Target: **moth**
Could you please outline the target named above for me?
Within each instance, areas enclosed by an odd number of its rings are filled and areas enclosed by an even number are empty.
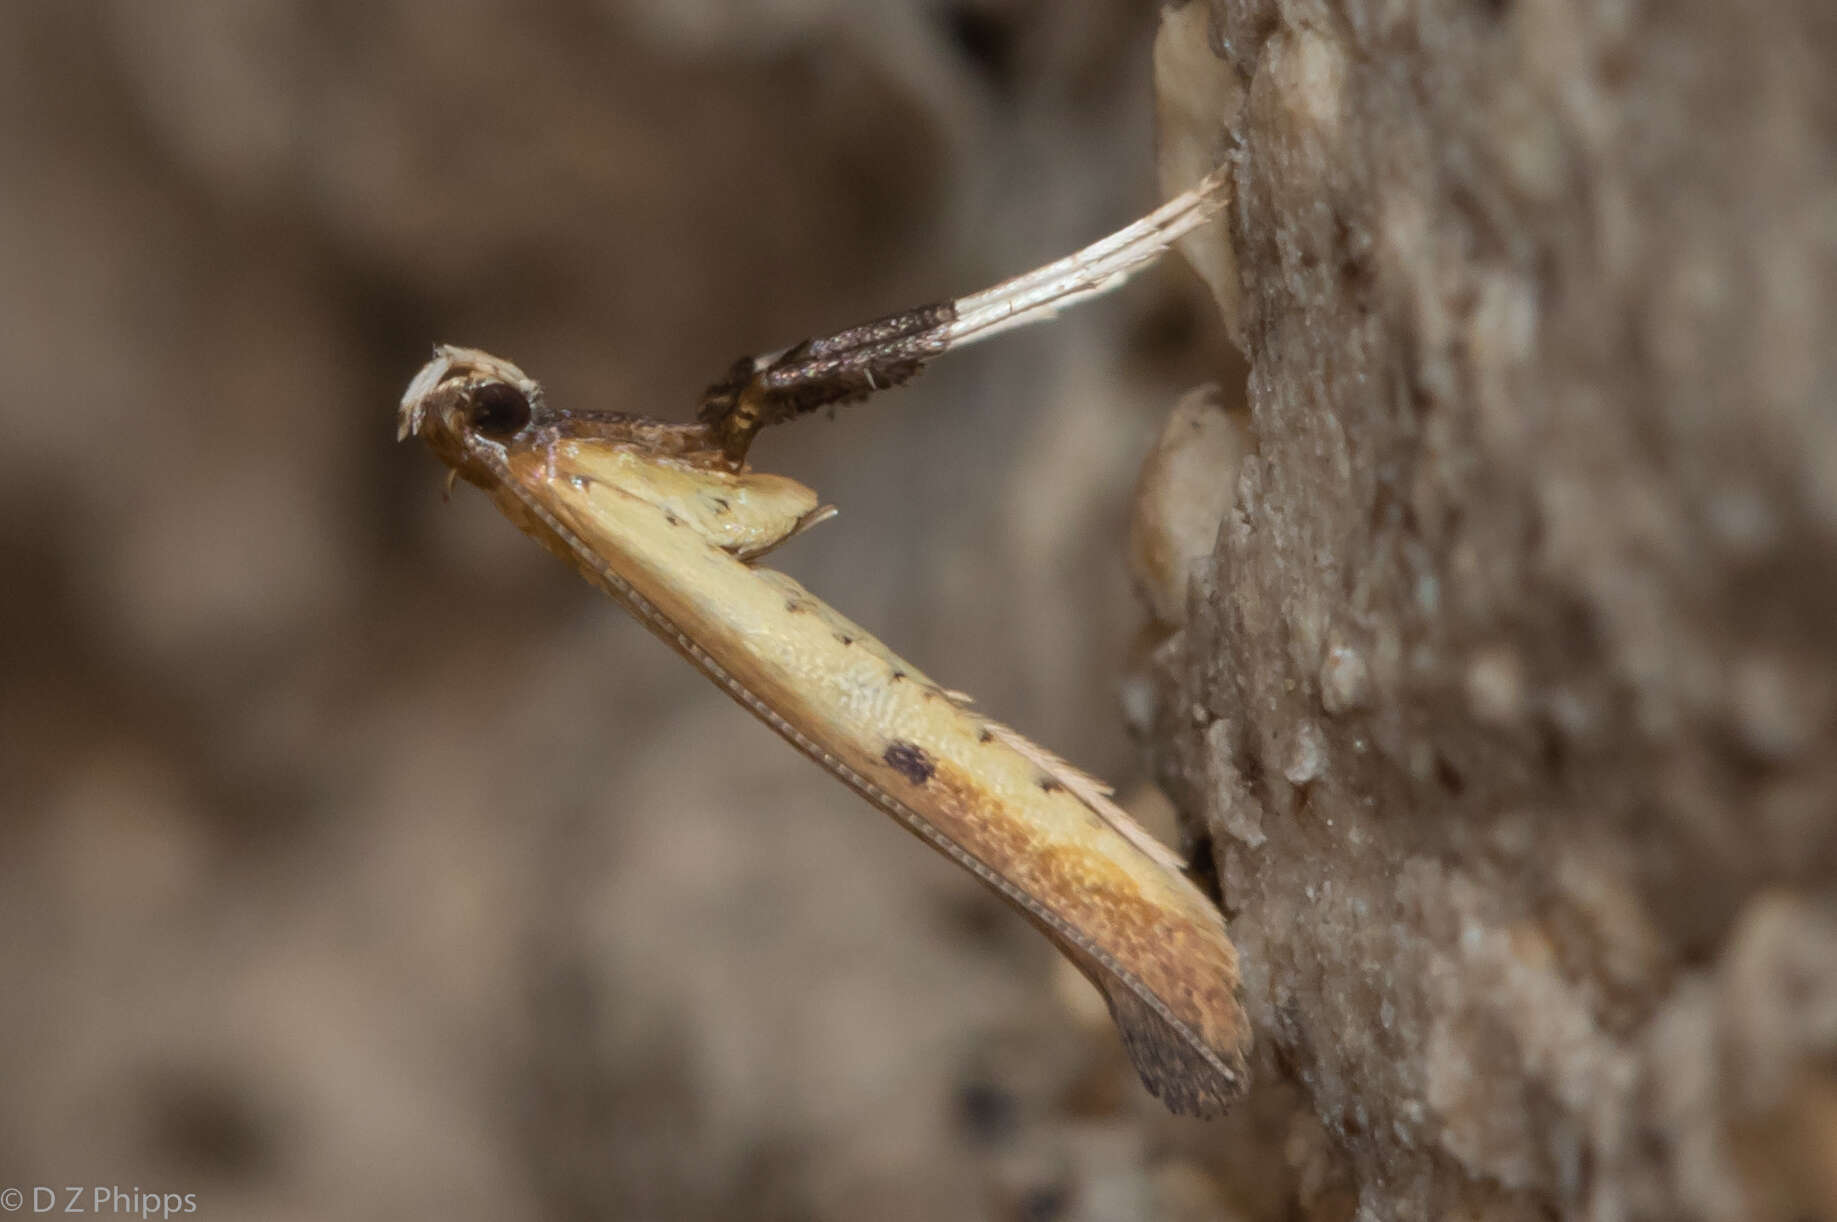
[[[748,467],[747,450],[759,429],[905,381],[943,351],[1040,318],[1115,285],[1212,217],[1226,202],[1222,171],[1142,220],[1079,252],[984,292],[900,314],[738,363],[707,394],[695,424],[549,404],[539,385],[513,363],[473,349],[442,346],[411,382],[399,408],[399,437],[419,436],[458,477],[483,489],[511,521],[581,573],[766,725],[912,833],[975,876],[1040,929],[1101,992],[1145,1087],[1178,1114],[1218,1116],[1245,1087],[1251,1032],[1240,1002],[1238,961],[1220,912],[1183,873],[1180,861],[1111,802],[1104,786],[973,708],[786,575],[758,565],[759,558],[835,513],[809,487]]]

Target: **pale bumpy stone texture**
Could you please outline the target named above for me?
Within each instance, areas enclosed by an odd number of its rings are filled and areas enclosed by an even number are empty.
[[[1235,475],[1236,505],[1192,585],[1189,625],[1160,648],[1154,738],[1164,783],[1211,834],[1269,1078],[1294,1077],[1356,1189],[1358,1217],[1808,1218],[1837,1216],[1837,724],[1837,410],[1837,11],[1827,1],[1623,3],[1200,0],[1169,14],[1160,68],[1164,163],[1208,146],[1237,169],[1221,304],[1248,358],[1253,452]]]

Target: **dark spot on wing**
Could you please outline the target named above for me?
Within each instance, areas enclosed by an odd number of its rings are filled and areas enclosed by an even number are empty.
[[[891,672],[890,680],[895,682],[904,680],[908,677],[905,671],[897,669]]]
[[[711,499],[717,513],[725,514],[731,510],[731,504],[725,497],[712,497]]]
[[[787,598],[785,604],[785,611],[792,613],[800,613],[806,610],[806,606],[801,600],[794,598]]]
[[[664,510],[665,521],[672,526],[678,526],[683,525],[680,517],[670,510]]]
[[[1037,778],[1037,783],[1042,792],[1051,793],[1063,791],[1065,787],[1062,782],[1051,776],[1043,775]]]
[[[931,757],[919,746],[903,740],[891,741],[883,754],[883,761],[913,785],[923,785],[935,774],[936,766]]]
[[[845,647],[852,646],[854,642],[854,638],[850,635],[843,633],[837,633],[835,638],[839,643]]]
[[[978,741],[985,744],[993,741],[996,738],[994,732],[985,726],[979,731]]]

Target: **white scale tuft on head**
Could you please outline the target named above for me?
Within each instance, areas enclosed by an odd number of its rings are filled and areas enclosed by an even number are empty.
[[[493,379],[518,387],[533,404],[541,402],[539,385],[514,364],[478,349],[442,344],[435,346],[433,358],[414,376],[405,392],[398,409],[398,441],[419,432],[425,417],[427,398],[440,386],[453,377],[460,375]]]

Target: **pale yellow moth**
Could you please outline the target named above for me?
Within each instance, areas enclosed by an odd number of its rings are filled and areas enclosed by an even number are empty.
[[[1072,256],[973,297],[915,310],[773,354],[743,360],[708,393],[698,425],[552,408],[537,384],[512,363],[475,350],[443,346],[412,382],[400,406],[400,436],[419,435],[455,473],[486,491],[506,516],[610,595],[764,723],[928,844],[968,870],[1039,927],[1102,992],[1143,1083],[1177,1113],[1217,1116],[1245,1088],[1250,1030],[1238,998],[1239,966],[1221,914],[1184,875],[1177,859],[1109,801],[1104,787],[975,710],[792,580],[753,561],[834,512],[797,481],[747,469],[745,451],[760,427],[903,380],[942,350],[1039,318],[1118,282],[1215,214],[1225,200],[1222,172],[1135,224]]]

